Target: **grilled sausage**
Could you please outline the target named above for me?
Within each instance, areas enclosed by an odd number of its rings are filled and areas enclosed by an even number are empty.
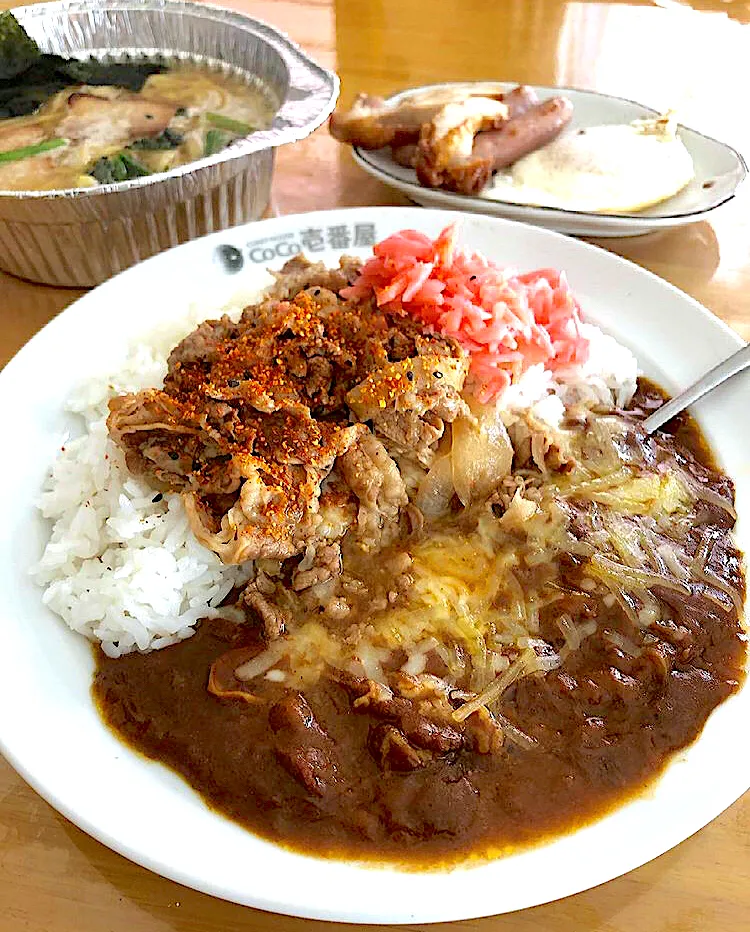
[[[506,168],[525,155],[547,144],[556,138],[572,117],[573,107],[570,101],[563,97],[555,97],[532,107],[512,118],[502,128],[478,134],[475,139],[472,151],[472,160],[490,163],[493,171]]]

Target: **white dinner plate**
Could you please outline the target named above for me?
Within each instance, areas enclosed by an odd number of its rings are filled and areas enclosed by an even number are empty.
[[[29,569],[41,553],[47,529],[33,506],[49,466],[71,425],[63,403],[80,380],[113,371],[130,343],[144,337],[160,322],[182,314],[194,299],[219,306],[233,294],[251,290],[264,280],[266,263],[276,268],[302,248],[327,263],[336,263],[343,250],[366,256],[368,244],[406,226],[436,235],[447,222],[461,219],[461,241],[497,261],[525,269],[552,266],[565,269],[586,316],[636,351],[644,372],[674,391],[741,345],[738,336],[690,298],[649,273],[609,253],[538,228],[492,218],[410,208],[360,208],[271,219],[208,236],[162,254],[124,272],[78,300],[37,334],[0,374],[4,435],[0,472],[0,648],[4,659],[0,687],[0,750],[30,785],[70,820],[114,850],[164,876],[219,897],[271,911],[321,919],[379,923],[446,921],[502,913],[559,898],[599,884],[647,862],[691,835],[724,810],[750,786],[750,744],[745,738],[750,712],[750,688],[745,687],[715,710],[698,742],[676,758],[653,788],[596,823],[529,850],[469,867],[420,872],[303,856],[261,839],[209,809],[177,775],[129,750],[101,722],[89,696],[93,664],[90,646],[43,606],[40,591],[29,577]],[[739,547],[750,550],[750,432],[736,428],[745,423],[747,382],[740,377],[702,402],[697,411],[706,433],[737,488]]]
[[[679,135],[693,159],[696,175],[686,188],[668,200],[639,212],[611,214],[522,205],[476,196],[467,196],[425,187],[418,183],[414,170],[400,166],[393,159],[389,148],[374,150],[353,149],[354,159],[364,170],[423,206],[474,212],[519,220],[568,234],[601,237],[618,237],[644,234],[654,230],[695,222],[731,199],[748,172],[742,156],[731,147],[690,128],[679,126]],[[591,91],[556,87],[532,86],[541,101],[560,94],[570,98],[574,108],[570,130],[606,124],[620,124],[658,115],[653,109],[632,101]],[[515,87],[516,83],[498,82],[450,83],[410,89],[388,99],[395,101],[434,88],[448,88],[482,90],[488,93],[503,92]]]

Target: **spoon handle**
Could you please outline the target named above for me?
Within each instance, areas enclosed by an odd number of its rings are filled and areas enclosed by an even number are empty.
[[[679,394],[656,410],[643,421],[643,426],[648,434],[652,433],[668,421],[728,379],[750,366],[750,344],[747,344],[712,369],[690,387]]]

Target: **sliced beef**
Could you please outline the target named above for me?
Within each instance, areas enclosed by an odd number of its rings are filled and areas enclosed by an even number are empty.
[[[378,795],[379,802],[387,814],[391,830],[395,833],[399,831],[418,837],[433,837],[437,834],[452,836],[465,832],[472,824],[480,807],[480,793],[466,776],[443,775],[439,770],[430,781],[418,781],[407,775],[400,781],[390,781],[382,787]]]
[[[403,770],[411,770],[423,766],[435,758],[458,752],[464,745],[463,727],[452,719],[453,708],[447,701],[448,688],[446,683],[441,690],[428,689],[426,693],[397,694],[388,685],[342,673],[335,678],[350,696],[353,710],[361,714],[366,714],[375,720],[370,732],[369,747],[374,756],[384,765]],[[420,678],[395,675],[394,689],[405,688],[406,684],[413,686],[420,682]],[[418,697],[427,701],[417,702]]]
[[[242,601],[260,622],[262,626],[264,637],[267,641],[274,640],[284,635],[287,628],[287,619],[285,613],[268,599],[264,594],[260,592],[256,583],[251,583],[245,589],[242,596]]]
[[[152,389],[112,399],[108,421],[109,434],[124,451],[129,469],[182,493],[192,529],[198,540],[229,564],[264,558],[282,560],[304,553],[311,545],[323,554],[347,532],[353,516],[338,522],[335,535],[321,505],[322,487],[338,459],[342,461],[339,480],[360,500],[356,531],[364,547],[374,550],[398,534],[400,510],[407,504],[405,487],[395,464],[364,424],[352,424],[347,394],[371,372],[418,357],[417,370],[445,361],[446,380],[425,395],[425,420],[418,425],[420,445],[426,449],[433,444],[457,406],[449,387],[459,351],[451,341],[423,335],[420,323],[369,306],[343,301],[338,294],[360,267],[357,260],[344,260],[334,272],[295,256],[279,275],[275,287],[257,304],[247,307],[238,322],[227,317],[202,323],[171,354],[163,390]],[[313,571],[295,574],[300,591],[323,581],[335,562],[335,555],[318,560]],[[408,444],[412,425],[393,423],[389,431]]]
[[[340,459],[338,467],[342,477],[359,499],[356,534],[364,550],[376,550],[398,537],[400,512],[408,505],[408,496],[403,479],[396,464],[380,441],[367,431],[361,434],[358,440]]]
[[[296,591],[301,591],[324,582],[334,579],[342,573],[342,562],[341,549],[338,543],[332,544],[310,544],[304,558],[293,571],[292,578],[292,588]]]
[[[430,755],[411,745],[405,735],[393,725],[380,723],[371,727],[368,736],[368,747],[372,755],[382,768],[398,771],[411,771],[420,769],[430,761]]]
[[[290,692],[281,700],[272,706],[269,711],[269,724],[273,732],[288,732],[298,737],[313,735],[317,738],[328,740],[328,736],[318,723],[309,704],[304,695],[298,692]]]
[[[381,438],[392,455],[416,460],[424,466],[429,466],[434,458],[438,442],[443,435],[446,423],[453,422],[459,415],[470,416],[470,412],[460,393],[468,372],[468,360],[461,355],[434,353],[435,346],[420,344],[423,354],[387,364],[381,368],[373,371],[347,394],[347,402],[360,419],[372,423],[374,432]]]
[[[177,391],[182,387],[182,383],[196,368],[200,376],[216,361],[221,345],[238,332],[236,323],[226,315],[217,320],[208,320],[203,322],[173,349],[168,358],[168,373],[165,379],[165,386]],[[189,384],[183,386],[189,390]]]
[[[335,294],[352,283],[360,271],[362,264],[359,259],[348,256],[341,257],[339,269],[329,269],[322,262],[312,263],[304,255],[300,254],[286,262],[280,273],[276,273],[276,282],[270,292],[271,297],[278,300],[288,300],[301,291],[319,289],[325,289]]]
[[[299,692],[291,692],[269,709],[268,722],[276,737],[275,752],[278,760],[291,776],[301,784],[308,792],[321,797],[335,790],[338,779],[338,768],[334,758],[334,745],[331,739],[321,727],[305,697]]]

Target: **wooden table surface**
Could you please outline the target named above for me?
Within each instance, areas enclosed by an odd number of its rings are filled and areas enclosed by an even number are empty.
[[[283,29],[342,77],[344,101],[361,89],[380,94],[418,84],[455,79],[499,79],[590,88],[638,100],[655,107],[678,107],[684,122],[735,145],[750,162],[750,113],[745,96],[750,80],[750,3],[723,0],[637,2],[569,2],[550,0],[222,0]],[[77,829],[47,805],[0,758],[0,932],[251,932],[289,932],[337,926],[275,916],[221,902],[160,878],[113,853]],[[452,924],[452,928],[476,932],[540,930],[547,932],[743,932],[750,928],[750,793],[701,832],[652,863],[606,885],[559,902],[503,917]],[[650,269],[695,297],[750,339],[750,194],[749,189],[707,221],[638,238],[605,241],[602,245]],[[308,140],[279,152],[273,202],[279,214],[353,205],[404,203],[403,199],[360,171],[322,128]],[[4,364],[34,332],[80,294],[76,291],[31,285],[0,274],[0,365]],[[374,884],[373,896],[388,895]]]

